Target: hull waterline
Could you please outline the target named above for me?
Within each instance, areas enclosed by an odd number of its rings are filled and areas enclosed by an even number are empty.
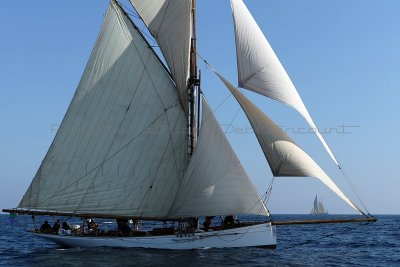
[[[35,235],[54,242],[60,245],[68,247],[81,247],[85,248],[102,247],[142,248],[161,249],[166,249],[185,250],[190,249],[213,248],[253,247],[276,248],[276,227],[268,223],[255,225],[218,231],[200,232],[183,236],[174,235],[158,236],[132,237],[79,236],[46,234],[32,233]]]

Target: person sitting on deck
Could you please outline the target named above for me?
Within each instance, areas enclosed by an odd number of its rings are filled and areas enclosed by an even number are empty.
[[[50,234],[53,232],[52,228],[48,222],[47,219],[41,226],[40,231],[41,233]]]
[[[207,232],[210,228],[212,221],[212,219],[216,216],[207,216],[206,215],[205,220],[203,224],[204,228],[205,229],[203,230]]]
[[[52,230],[53,228],[53,232],[56,234],[58,234],[58,232],[61,226],[60,225],[60,220],[57,220],[54,224]]]
[[[129,236],[131,232],[131,228],[129,227],[128,220],[126,219],[117,219],[118,230],[117,234],[120,236]]]
[[[192,232],[196,231],[197,228],[198,230],[198,218],[196,217],[191,217],[187,219],[188,225],[188,231]]]
[[[233,215],[228,215],[230,216],[226,216],[224,219],[223,224],[224,227],[233,227],[235,223],[235,220]]]
[[[71,230],[70,226],[65,222],[63,222],[62,225],[62,229],[66,231]]]
[[[98,233],[98,225],[99,224],[95,223],[94,219],[89,219],[88,226],[89,233],[93,233],[97,235]]]

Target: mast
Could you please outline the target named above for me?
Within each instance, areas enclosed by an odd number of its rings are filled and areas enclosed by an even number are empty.
[[[196,29],[196,0],[192,0],[192,32],[190,54],[190,73],[188,85],[189,122],[189,157],[191,157],[193,153],[196,142],[196,98],[195,100],[196,94],[196,90],[198,90],[198,96],[199,98],[200,87],[199,89],[200,81],[198,75],[197,58]]]

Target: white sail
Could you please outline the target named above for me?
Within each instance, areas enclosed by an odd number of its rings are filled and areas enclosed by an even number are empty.
[[[312,210],[311,208],[310,214],[318,214],[318,202],[317,195],[314,200]]]
[[[216,72],[219,77],[235,97],[241,106],[250,122],[274,176],[291,176],[314,177],[320,180],[335,193],[352,207],[362,214],[362,212],[336,185],[309,155],[296,145],[293,140],[283,132],[281,128],[278,126],[230,83]]]
[[[326,212],[323,206],[322,202],[318,202],[318,213],[321,214],[325,214]]]
[[[298,111],[305,119],[311,128],[315,130],[316,134],[327,151],[335,163],[339,165],[334,155],[318,130],[295,87],[266,38],[242,0],[231,0],[235,29],[239,86],[250,90],[284,103]]]
[[[318,201],[317,194],[314,200],[312,214],[316,214],[320,213],[318,211]]]
[[[169,217],[189,217],[236,214],[254,214],[267,215],[267,211],[262,201],[225,136],[210,108],[203,97],[202,125],[199,140],[176,198],[172,207],[169,213]]]
[[[187,102],[187,82],[189,75],[189,58],[191,31],[191,0],[130,0],[133,5],[147,26],[150,31],[157,41],[179,90],[182,101],[185,105]]]
[[[186,130],[187,118],[179,99],[178,91],[150,48],[117,3],[111,1],[95,46],[72,101],[54,140],[28,190],[18,208],[61,212],[119,215],[137,217],[165,217],[172,203],[187,165],[187,137]]]

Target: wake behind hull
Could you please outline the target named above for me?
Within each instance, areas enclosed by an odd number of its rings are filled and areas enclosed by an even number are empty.
[[[81,247],[85,248],[102,247],[144,248],[161,249],[172,249],[181,250],[207,248],[222,248],[245,247],[253,247],[276,248],[276,231],[275,227],[268,223],[255,225],[218,231],[213,231],[196,233],[181,237],[176,235],[136,237],[105,237],[101,236],[97,237],[61,235],[43,234],[34,233],[35,235],[52,241],[60,245],[70,247]]]

